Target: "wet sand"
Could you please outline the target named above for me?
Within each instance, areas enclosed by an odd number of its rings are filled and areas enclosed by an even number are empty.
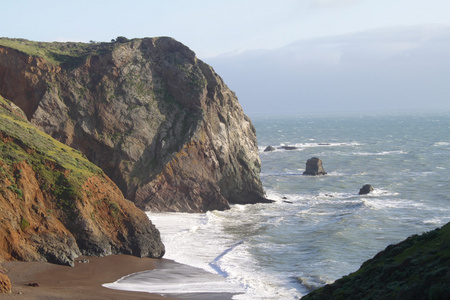
[[[64,266],[40,262],[5,262],[1,264],[12,282],[12,294],[2,295],[2,298],[33,299],[148,299],[152,300],[171,299],[177,298],[164,297],[156,294],[115,290],[103,287],[102,284],[113,282],[129,274],[154,269],[159,260],[147,258],[138,258],[133,256],[123,255],[112,255],[105,257],[79,257],[74,267]],[[90,263],[78,263],[83,259],[88,259]],[[39,286],[29,286],[35,283]]]
[[[177,299],[216,300],[231,300],[234,294],[230,293],[202,293],[161,295],[142,292],[132,292],[106,288],[101,285],[108,283],[112,283],[125,276],[134,273],[157,269],[169,269],[179,264],[170,260],[162,259],[140,258],[127,255],[113,255],[105,257],[90,257],[82,256],[76,259],[75,267],[64,266],[41,262],[4,262],[0,264],[1,268],[7,272],[12,284],[12,294],[2,294],[1,298],[28,299],[82,299],[91,300],[122,299],[173,300]],[[198,271],[190,267],[185,266],[185,276]],[[82,263],[85,258],[90,263]],[[35,283],[39,286],[31,286]]]

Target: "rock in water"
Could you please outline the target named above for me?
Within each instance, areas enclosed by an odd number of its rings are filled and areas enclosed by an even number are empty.
[[[200,212],[217,209],[221,210],[229,208],[229,203],[241,204],[267,202],[259,176],[260,166],[255,130],[249,118],[244,114],[236,96],[210,66],[199,60],[189,48],[171,38],[163,37],[126,40],[113,43],[41,43],[22,40],[0,40],[0,56],[0,93],[24,110],[29,120],[38,127],[60,141],[79,150],[98,166],[117,184],[127,198],[135,202],[140,208],[155,211],[173,211]],[[41,55],[37,57],[34,53],[20,52],[39,47]]]
[[[270,152],[275,151],[275,148],[272,146],[270,145],[266,147],[264,151],[265,152]]]
[[[360,195],[368,194],[374,190],[374,189],[371,184],[366,184],[360,189],[359,194]]]
[[[279,148],[279,149],[288,150],[296,150],[299,148],[295,146],[282,146],[280,147]]]
[[[0,273],[0,294],[10,294],[11,292],[11,283],[9,278],[7,275]]]
[[[314,176],[319,175],[323,175],[327,174],[324,169],[322,165],[322,160],[316,157],[311,157],[313,158],[308,159],[306,163],[306,169],[303,173],[303,175],[310,175]]]

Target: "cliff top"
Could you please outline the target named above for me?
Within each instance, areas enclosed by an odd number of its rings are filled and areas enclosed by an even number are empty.
[[[81,63],[88,56],[101,54],[112,50],[115,46],[137,40],[141,40],[140,38],[130,39],[120,36],[110,42],[93,42],[88,43],[78,42],[46,42],[32,41],[25,39],[0,37],[0,46],[11,48],[31,56],[44,58],[48,62],[55,65],[69,67],[74,67]]]

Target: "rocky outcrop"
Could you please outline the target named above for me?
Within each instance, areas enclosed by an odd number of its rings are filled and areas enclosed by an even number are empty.
[[[441,228],[419,235],[415,235],[395,245],[391,245],[371,259],[363,263],[359,270],[319,289],[314,291],[302,298],[303,300],[343,299],[448,299],[450,292],[450,222]]]
[[[266,202],[259,175],[260,165],[255,130],[248,117],[243,113],[236,96],[224,83],[211,67],[196,58],[195,54],[185,46],[170,38],[146,38],[99,44],[50,43],[38,43],[26,41],[0,40],[0,44],[7,45],[0,48],[0,94],[10,99],[25,111],[28,118],[32,123],[58,140],[79,150],[104,171],[119,187],[127,198],[133,201],[141,208],[149,210],[198,212],[215,209],[227,209],[230,203],[249,203]],[[33,49],[39,46],[39,54],[34,56]]]
[[[5,274],[0,273],[0,294],[10,294],[11,292],[11,283],[9,277]]]
[[[313,158],[308,159],[306,163],[306,168],[304,172],[303,171],[303,175],[310,175],[314,176],[319,175],[323,175],[327,174],[324,169],[322,165],[322,160],[316,157],[311,157]]]
[[[365,184],[359,191],[359,195],[369,194],[369,193],[373,191],[375,189],[369,184]]]
[[[73,265],[74,259],[81,254],[100,256],[123,253],[143,257],[153,257],[158,258],[164,256],[164,246],[161,241],[159,232],[143,212],[132,203],[124,198],[120,190],[100,169],[90,162],[79,152],[53,139],[46,134],[37,130],[22,116],[23,112],[0,96],[0,260],[45,261],[61,264]]]
[[[271,145],[267,146],[264,150],[264,152],[271,152],[277,150],[272,146]]]

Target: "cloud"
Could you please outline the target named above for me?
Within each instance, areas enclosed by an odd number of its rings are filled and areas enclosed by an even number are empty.
[[[450,109],[450,81],[450,26],[423,26],[388,28],[332,37],[301,40],[279,49],[269,50],[248,51],[237,55],[221,56],[207,60],[224,79],[227,84],[236,92],[246,112],[286,112],[375,110],[430,109]]]

